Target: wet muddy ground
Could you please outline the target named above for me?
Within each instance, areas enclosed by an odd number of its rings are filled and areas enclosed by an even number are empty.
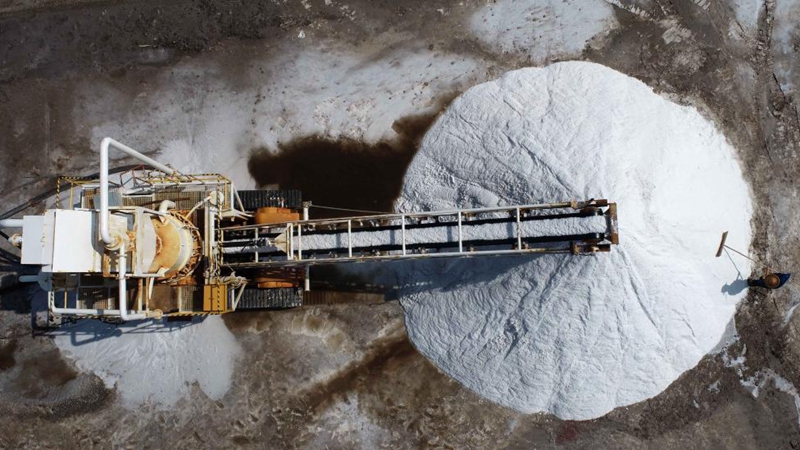
[[[798,301],[793,286],[773,293],[752,292],[736,314],[739,339],[720,353],[708,356],[658,396],[591,421],[572,422],[541,414],[525,415],[488,403],[444,375],[414,349],[404,332],[402,310],[398,303],[335,305],[227,316],[224,322],[244,348],[229,393],[214,402],[197,389],[174,410],[124,409],[115,400],[117,394],[92,374],[80,372],[46,337],[32,338],[28,303],[34,288],[3,288],[0,300],[0,448],[56,447],[130,447],[405,448],[800,448],[800,429],[794,398],[767,380],[756,397],[741,381],[771,371],[800,387],[799,320],[788,312]],[[155,93],[178,64],[212,62],[222,87],[233,92],[249,88],[253,81],[247,70],[257,63],[267,67],[304,32],[305,38],[365,55],[364,65],[397,54],[432,52],[430,64],[437,65],[445,53],[479,61],[479,75],[438,91],[430,111],[393,122],[396,138],[373,141],[303,134],[269,149],[242,143],[249,159],[241,161],[258,184],[303,189],[305,197],[320,204],[370,210],[389,210],[421,137],[439,111],[465,86],[529,64],[525,55],[491,49],[470,34],[464,18],[484,3],[439,1],[257,2],[214,0],[193,2],[2,0],[0,8],[0,147],[9,162],[1,174],[3,211],[50,185],[57,174],[94,171],[93,128],[73,92],[87,83],[114,87],[115,107],[102,110],[108,120],[128,124],[147,93]],[[778,82],[772,36],[776,2],[765,1],[754,33],[743,39],[731,31],[732,9],[721,0],[704,9],[687,0],[619,1],[613,10],[618,26],[575,57],[598,62],[642,80],[679,102],[694,105],[717,124],[737,148],[755,200],[753,254],[776,267],[791,271],[800,258],[796,245],[800,131],[797,102]],[[744,366],[729,363],[744,355]]]

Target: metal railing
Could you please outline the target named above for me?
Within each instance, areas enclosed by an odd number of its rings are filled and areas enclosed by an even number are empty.
[[[231,267],[306,266],[320,264],[426,258],[489,256],[544,253],[589,253],[609,251],[610,245],[618,243],[616,205],[605,200],[591,200],[584,202],[567,202],[412,213],[390,214],[315,220],[302,220],[270,224],[223,228],[223,264]],[[592,219],[598,228],[583,232],[555,235],[538,234],[532,223],[548,220]],[[327,244],[320,244],[322,237],[327,237]],[[504,227],[512,231],[500,232]]]

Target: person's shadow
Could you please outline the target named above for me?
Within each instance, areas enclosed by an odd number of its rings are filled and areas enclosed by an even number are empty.
[[[741,293],[744,289],[748,287],[748,283],[746,279],[738,278],[731,283],[727,283],[722,287],[721,292],[730,295],[735,295]]]
[[[733,265],[737,272],[737,278],[733,282],[724,284],[721,289],[721,292],[728,295],[735,295],[740,293],[749,286],[747,280],[743,278],[741,272],[733,259],[727,249],[725,249],[726,255]]]

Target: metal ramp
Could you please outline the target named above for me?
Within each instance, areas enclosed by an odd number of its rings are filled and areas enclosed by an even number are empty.
[[[391,214],[334,219],[304,220],[280,223],[222,228],[220,239],[224,266],[235,268],[258,268],[304,266],[358,262],[431,258],[515,255],[538,253],[567,253],[578,254],[610,251],[610,246],[618,243],[617,215],[616,204],[602,199],[542,204],[401,214]]]

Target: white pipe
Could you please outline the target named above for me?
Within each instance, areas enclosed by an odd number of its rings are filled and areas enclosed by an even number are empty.
[[[88,309],[66,308],[58,308],[53,305],[50,309],[53,313],[57,314],[68,315],[81,315],[104,316],[102,317],[111,316],[119,316],[119,310],[99,309]]]
[[[462,223],[462,215],[461,211],[459,211],[457,216],[458,228],[458,235],[459,253],[463,253],[463,244]]]
[[[118,271],[118,309],[114,310],[108,309],[89,309],[67,308],[60,308],[56,307],[52,295],[50,297],[49,308],[53,313],[69,315],[85,315],[108,316],[119,316],[122,321],[137,320],[142,320],[147,318],[147,313],[130,314],[127,309],[127,291],[126,276],[127,256],[124,241],[119,248]]]
[[[208,212],[208,233],[205,237],[208,241],[209,246],[207,255],[208,257],[208,267],[211,268],[211,276],[214,277],[218,276],[219,270],[217,255],[216,236],[216,216],[219,211],[217,207],[217,199],[215,194],[205,210]]]
[[[23,236],[19,234],[12,234],[8,239],[9,242],[16,247],[20,248],[22,246],[23,242]]]
[[[236,200],[242,212],[246,211],[245,210],[245,209],[238,193],[239,192],[235,190],[233,186],[233,183],[231,183],[231,189],[232,191],[235,195]]]
[[[118,268],[119,297],[118,304],[120,315],[122,321],[147,319],[147,315],[143,313],[129,314],[127,307],[127,296],[126,271],[127,259],[125,243],[123,242],[120,247],[119,251]]]
[[[67,308],[60,308],[55,306],[55,303],[52,294],[49,299],[49,310],[55,314],[70,315],[83,315],[106,316],[119,316],[119,310],[101,309],[89,309]]]
[[[150,158],[106,136],[101,142],[100,157],[100,199],[101,203],[100,224],[100,233],[103,241],[107,248],[112,249],[119,248],[123,243],[123,238],[120,236],[112,236],[109,230],[108,182],[108,155],[109,147],[112,146],[118,150],[150,166],[170,175],[178,175],[177,171]]]
[[[240,300],[242,296],[245,291],[245,286],[241,286],[239,289],[238,295],[236,297],[233,306],[233,311],[235,311],[238,306]]]
[[[401,230],[402,250],[402,254],[406,256],[406,221],[405,216],[401,216]]]
[[[190,209],[190,210],[184,217],[188,219],[198,208],[207,202],[211,201],[213,196],[209,195],[204,199],[199,202]]]
[[[22,228],[23,226],[23,219],[3,219],[1,220],[0,221],[0,229],[13,228]]]
[[[143,297],[144,285],[144,281],[143,279],[139,279],[137,291],[137,308],[140,312],[143,308]]]
[[[144,212],[162,217],[166,215],[166,214],[159,212],[159,211],[143,207],[137,207],[140,208]]]
[[[160,214],[165,215],[169,209],[175,208],[176,206],[175,202],[174,202],[170,200],[164,200],[159,204],[158,211]]]

